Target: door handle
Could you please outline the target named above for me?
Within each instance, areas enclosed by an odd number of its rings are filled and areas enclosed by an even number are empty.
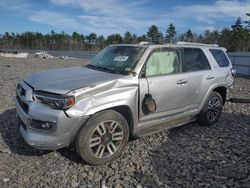
[[[177,83],[179,85],[183,85],[187,83],[189,81],[185,80],[178,80]]]
[[[214,79],[214,76],[208,76],[207,75],[206,80],[209,80]]]

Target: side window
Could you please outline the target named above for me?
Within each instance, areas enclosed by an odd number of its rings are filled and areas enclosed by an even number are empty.
[[[206,70],[210,69],[210,66],[208,61],[204,53],[201,49],[197,48],[184,48],[184,57],[183,68],[183,72],[188,72],[199,71]]]
[[[217,64],[221,67],[225,67],[229,66],[229,61],[225,54],[222,50],[214,49],[210,49],[210,51],[214,57],[217,62]]]
[[[162,75],[167,74],[171,74],[180,72],[180,59],[178,55],[178,51],[173,49],[157,49],[152,53],[147,61],[146,66],[146,75],[149,76]]]

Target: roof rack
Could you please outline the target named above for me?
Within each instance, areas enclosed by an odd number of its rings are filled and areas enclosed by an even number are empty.
[[[155,44],[153,42],[143,41],[138,44],[142,45],[146,45]]]
[[[219,46],[218,44],[211,44],[197,43],[187,42],[179,41],[175,44],[184,45],[188,45],[203,46],[216,47],[220,47]]]

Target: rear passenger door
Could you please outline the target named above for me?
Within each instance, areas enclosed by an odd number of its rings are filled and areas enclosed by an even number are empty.
[[[201,48],[184,48],[183,51],[183,72],[186,73],[187,81],[187,96],[186,101],[187,99],[186,110],[188,111],[197,110],[200,106],[200,105],[211,85],[214,81],[214,77],[212,74],[211,67],[208,60],[206,56]]]

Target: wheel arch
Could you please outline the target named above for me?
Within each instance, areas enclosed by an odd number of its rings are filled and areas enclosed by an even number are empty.
[[[127,105],[119,105],[111,107],[107,108],[104,108],[96,111],[89,116],[92,116],[103,111],[109,110],[113,110],[118,113],[122,115],[125,119],[127,122],[128,123],[130,136],[132,136],[134,128],[134,119],[133,114],[131,108]]]
[[[226,85],[219,85],[215,84],[211,86],[207,92],[199,108],[199,110],[200,112],[203,108],[206,102],[213,91],[218,92],[221,96],[223,100],[223,105],[224,105],[226,101],[227,89],[225,86]]]
[[[217,92],[221,95],[223,102],[223,106],[225,104],[226,100],[227,91],[226,87],[222,86],[218,87],[217,87],[213,89],[213,91]]]
[[[107,110],[113,110],[121,114],[126,120],[128,124],[129,128],[130,136],[132,135],[134,129],[134,125],[133,114],[129,106],[125,105],[122,105],[118,106],[112,107],[108,109],[104,109]]]

